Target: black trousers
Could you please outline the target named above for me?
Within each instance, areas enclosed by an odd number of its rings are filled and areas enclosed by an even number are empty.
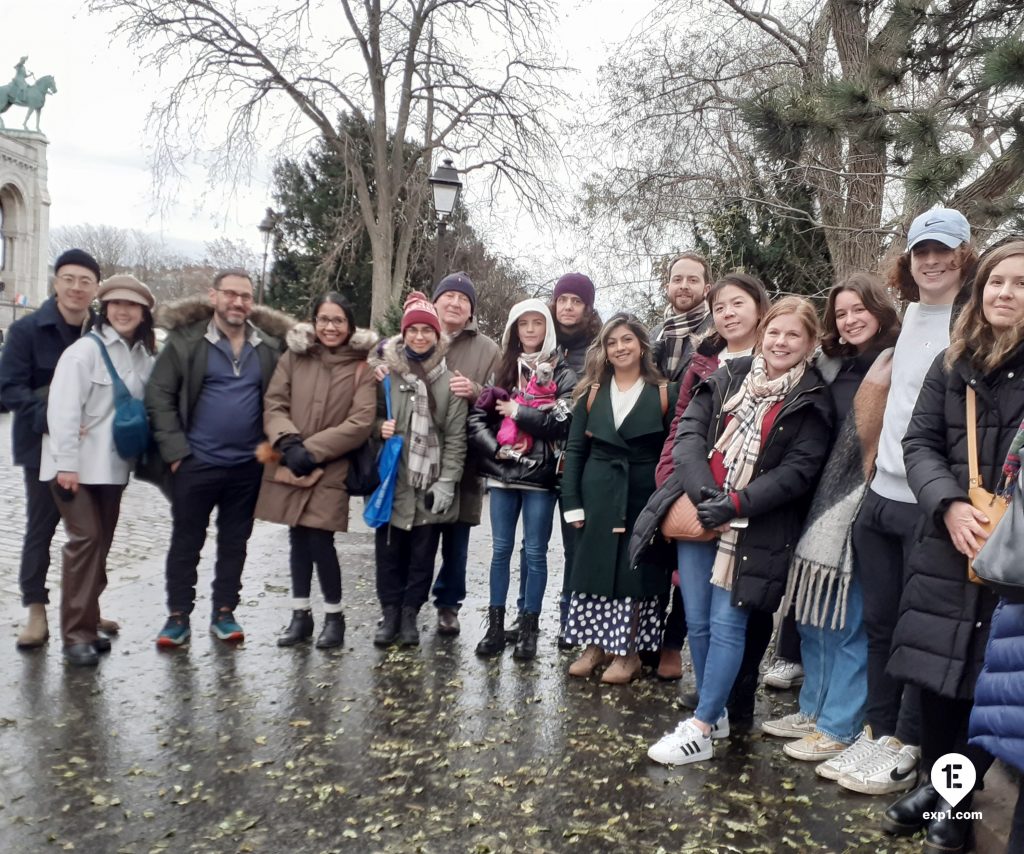
[[[26,524],[19,573],[19,581],[23,606],[49,603],[49,593],[46,583],[50,562],[50,550],[53,537],[61,517],[49,484],[40,481],[40,470],[36,468],[24,468],[26,499]]]
[[[311,592],[311,585],[313,570],[315,565],[325,604],[340,604],[342,591],[341,573],[334,542],[334,532],[330,531],[302,526],[289,528],[290,552],[290,566],[293,597],[301,599],[309,599]]]
[[[800,639],[795,616],[795,608],[791,607],[780,623],[778,633],[775,653],[777,657],[786,661],[798,663],[802,662],[800,646]]]
[[[926,689],[920,689],[920,742],[922,754],[920,766],[926,777],[937,759],[948,753],[956,752],[966,756],[974,764],[977,775],[976,791],[994,760],[990,753],[979,747],[968,744],[968,724],[973,701],[943,697]],[[960,805],[961,810],[967,808]]]
[[[895,681],[886,672],[910,555],[916,541],[922,516],[919,506],[885,499],[869,489],[853,527],[854,571],[858,573],[864,600],[864,622],[868,643],[866,722],[872,726],[873,736],[894,735],[906,744],[920,744],[920,727],[921,703],[918,688]]]
[[[1018,795],[1015,808],[1013,815],[1011,830],[1008,842],[1007,851],[1011,854],[1018,852],[1024,851],[1024,777],[1021,777],[1018,783]]]
[[[687,634],[687,626],[683,601],[679,587],[672,585],[670,593],[662,598],[662,605],[663,613],[668,609],[664,619],[664,627],[662,643],[662,648],[674,650],[681,650]]]
[[[375,537],[376,579],[378,598],[382,607],[396,606],[421,608],[428,598],[434,570],[434,564],[441,531],[439,525],[426,525],[414,527],[409,531],[389,525],[377,528]]]
[[[225,467],[205,464],[191,456],[184,459],[172,479],[172,535],[166,563],[167,604],[170,613],[190,614],[194,607],[198,576],[197,569],[212,511],[217,508],[217,549],[212,590],[212,611],[222,608],[233,610],[238,606],[242,575],[262,474],[262,466],[255,460],[235,466]]]

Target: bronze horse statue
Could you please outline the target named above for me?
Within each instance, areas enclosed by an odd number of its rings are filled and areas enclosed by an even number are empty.
[[[36,117],[36,131],[40,132],[40,115],[47,96],[58,92],[53,76],[46,75],[31,84],[25,85],[23,98],[16,97],[13,84],[0,86],[0,116],[12,106],[22,106],[28,108],[23,126],[24,130],[28,130],[28,122],[34,112]],[[4,128],[2,120],[0,120],[0,129]]]

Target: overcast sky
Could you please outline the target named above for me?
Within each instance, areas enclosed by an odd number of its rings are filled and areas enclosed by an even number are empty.
[[[83,0],[27,0],[3,3],[0,18],[0,83],[9,79],[21,55],[29,55],[28,68],[35,76],[54,75],[58,90],[43,110],[42,129],[49,140],[48,159],[52,227],[89,222],[141,229],[158,234],[173,247],[201,251],[203,242],[222,236],[244,239],[261,251],[257,225],[270,201],[270,158],[258,164],[250,184],[231,187],[211,186],[197,167],[168,210],[158,216],[149,164],[145,122],[149,106],[166,85],[155,73],[141,69],[133,53],[110,37],[111,20],[85,13]],[[551,43],[565,49],[564,61],[580,70],[564,82],[576,94],[593,90],[597,69],[611,45],[626,34],[657,0],[570,0],[560,5],[561,26]],[[544,256],[554,257],[559,237],[539,232],[517,210],[514,198],[496,209],[474,205],[472,191],[468,195],[471,220],[487,234],[519,235],[520,246],[493,246],[500,254],[542,261]],[[12,108],[1,117],[8,127],[21,127],[24,109]],[[571,247],[557,246],[560,256],[572,255]]]

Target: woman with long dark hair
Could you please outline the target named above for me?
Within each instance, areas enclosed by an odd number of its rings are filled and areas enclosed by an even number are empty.
[[[345,485],[349,467],[348,454],[363,444],[372,431],[376,410],[376,387],[365,359],[377,336],[368,330],[357,330],[351,305],[340,294],[332,292],[319,297],[313,305],[309,323],[299,323],[287,334],[287,350],[278,362],[264,398],[264,431],[277,453],[266,461],[255,517],[289,526],[292,619],[277,645],[290,646],[311,639],[314,629],[310,595],[315,566],[324,602],[324,624],[316,643],[317,648],[335,648],[344,644],[345,624],[342,608],[342,578],[333,535],[348,528],[349,497]]]
[[[58,361],[48,395],[47,416],[48,434],[43,436],[40,480],[49,481],[68,536],[62,552],[61,629],[67,663],[79,666],[96,665],[99,654],[110,650],[110,639],[99,634],[99,597],[106,585],[106,561],[119,516],[120,503],[134,460],[122,458],[114,444],[115,386],[119,378],[133,398],[141,400],[156,356],[152,311],[156,302],[148,287],[131,275],[116,275],[101,283],[98,294],[102,309],[91,331],[66,349]]]
[[[641,670],[639,652],[656,650],[660,646],[661,612],[659,597],[667,582],[667,573],[661,566],[641,565],[636,571],[629,566],[628,545],[634,522],[654,488],[654,471],[675,403],[677,385],[667,383],[654,366],[647,329],[631,315],[616,314],[606,322],[588,361],[588,370],[578,387],[562,485],[564,519],[580,530],[569,584],[571,595],[565,630],[566,641],[584,648],[582,655],[569,667],[569,675],[585,678],[610,657],[601,681],[616,684],[629,683]]]
[[[867,693],[867,639],[863,624],[863,602],[860,581],[853,569],[852,525],[865,493],[874,462],[891,375],[891,356],[901,326],[892,299],[879,279],[868,273],[855,273],[834,286],[827,297],[821,355],[815,364],[828,386],[836,412],[832,449],[797,547],[786,598],[787,612],[794,606],[804,673],[798,712],[762,724],[765,733],[797,739],[784,745],[784,752],[795,759],[823,762],[816,770],[819,775],[834,780],[859,761],[871,738],[868,730],[852,749],[862,724]]]
[[[489,580],[488,630],[475,649],[479,656],[495,656],[507,646],[504,619],[510,576],[510,566],[520,514],[523,520],[526,575],[523,611],[513,654],[516,659],[529,660],[536,655],[539,616],[547,580],[547,552],[557,497],[557,461],[569,427],[569,400],[577,377],[557,349],[554,323],[545,304],[539,299],[526,299],[512,307],[502,340],[502,355],[494,386],[484,390],[468,417],[469,440],[476,454],[479,472],[487,479],[493,544]]]
[[[1014,240],[987,251],[979,261],[969,300],[955,324],[948,349],[934,361],[927,374],[903,442],[908,481],[924,513],[924,526],[910,555],[888,669],[893,677],[921,688],[921,784],[889,807],[883,819],[884,830],[907,835],[927,826],[926,849],[959,852],[969,846],[971,820],[952,817],[970,809],[970,794],[957,805],[957,814],[930,784],[929,773],[935,761],[948,752],[961,752],[973,762],[980,781],[993,760],[985,750],[967,743],[967,727],[997,597],[989,588],[968,580],[968,565],[986,539],[986,513],[972,505],[968,491],[974,465],[983,487],[994,491],[1001,482],[1001,469],[1024,416],[1024,240]],[[924,814],[943,816],[926,820]]]
[[[685,492],[692,502],[702,528],[720,535],[711,541],[680,540],[675,545],[694,668],[700,698],[695,714],[650,748],[648,757],[664,764],[681,765],[713,758],[712,739],[729,736],[726,702],[743,659],[748,617],[751,610],[772,612],[781,604],[793,546],[806,512],[806,498],[816,482],[827,453],[833,416],[832,405],[821,376],[809,363],[818,341],[819,322],[809,301],[789,296],[772,307],[762,322],[756,356],[729,361],[698,387],[678,427],[674,455],[678,466],[671,479],[650,499],[654,508],[667,508]]]

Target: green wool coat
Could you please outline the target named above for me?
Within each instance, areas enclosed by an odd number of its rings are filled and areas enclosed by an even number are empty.
[[[577,546],[569,584],[573,592],[607,596],[619,599],[627,597],[648,598],[664,593],[668,588],[668,571],[663,567],[642,563],[635,569],[629,567],[628,546],[634,523],[655,489],[655,470],[678,397],[678,384],[668,384],[668,408],[663,414],[658,386],[649,383],[617,431],[614,426],[608,379],[601,384],[588,414],[586,393],[576,404],[568,441],[562,485],[562,511],[584,509],[585,524],[578,532]]]

